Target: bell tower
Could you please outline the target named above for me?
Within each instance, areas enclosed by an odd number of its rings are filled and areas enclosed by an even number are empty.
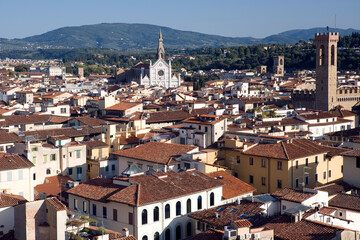
[[[165,60],[165,52],[163,44],[162,33],[160,29],[158,44],[157,55],[157,59],[160,59],[161,58]]]
[[[337,102],[337,45],[339,38],[339,33],[327,33],[321,34],[317,33],[315,36],[316,48],[316,109],[321,110],[328,111],[338,105]]]

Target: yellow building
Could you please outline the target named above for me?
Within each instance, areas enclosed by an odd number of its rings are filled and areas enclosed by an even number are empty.
[[[107,160],[109,156],[109,145],[101,141],[95,140],[90,140],[83,143],[86,145],[87,153],[87,180],[97,177],[101,175],[101,161],[107,161]]]
[[[304,139],[292,139],[272,144],[263,144],[245,143],[235,140],[225,140],[219,143],[221,163],[228,167],[233,173],[237,177],[256,188],[258,194],[263,193],[271,193],[276,191],[285,187],[298,188],[311,188],[337,180],[343,177],[342,171],[343,157],[339,155],[346,150],[319,145],[311,141]]]

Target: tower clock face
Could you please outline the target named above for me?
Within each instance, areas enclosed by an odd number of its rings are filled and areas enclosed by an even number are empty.
[[[164,71],[163,70],[159,70],[158,73],[159,76],[163,76],[164,75]]]

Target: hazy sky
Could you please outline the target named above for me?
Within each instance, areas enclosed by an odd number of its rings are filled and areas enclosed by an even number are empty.
[[[179,29],[226,36],[243,37],[262,37],[293,29],[303,29],[315,27],[334,27],[334,17],[336,13],[337,28],[351,28],[360,29],[360,0],[304,0],[300,1],[292,0],[180,0],[176,1],[168,0],[83,0],[0,0],[0,38],[20,38],[39,34],[65,26],[76,26],[100,23],[147,23]]]

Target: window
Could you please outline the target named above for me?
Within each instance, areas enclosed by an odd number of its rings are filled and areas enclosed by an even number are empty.
[[[318,181],[318,174],[315,174],[315,182]]]
[[[249,183],[252,184],[254,183],[254,179],[253,175],[249,175]]]
[[[279,180],[278,178],[277,183],[277,188],[282,189],[282,180]]]
[[[107,207],[104,207],[103,205],[103,218],[107,218]]]
[[[33,180],[36,180],[36,173],[34,173],[33,176]]]
[[[47,161],[47,155],[43,155],[43,160],[45,164]]]
[[[202,209],[202,197],[200,196],[198,196],[197,201],[197,208],[198,210]]]
[[[186,206],[187,204],[187,213],[190,213],[191,211],[191,199],[188,199],[187,202]]]
[[[129,225],[133,225],[133,213],[131,212],[129,212],[128,217],[128,223]]]
[[[360,157],[357,157],[356,160],[356,168],[360,168]]]
[[[282,210],[286,210],[286,205],[283,205],[282,208]]]
[[[199,125],[198,129],[201,130],[201,126]]]
[[[309,183],[309,176],[305,176],[305,185],[308,185]]]
[[[318,156],[315,156],[315,164],[318,164]]]
[[[278,170],[282,170],[282,161],[277,161],[277,168]]]
[[[181,234],[182,236],[181,232],[182,232],[181,226],[177,226],[176,229],[176,240],[178,240],[182,239]]]
[[[295,187],[298,188],[299,188],[299,179],[297,177],[295,180]]]
[[[323,174],[323,178],[325,181],[326,177],[326,171],[324,171]]]
[[[188,222],[186,228],[187,237],[188,237],[192,235],[192,226],[191,222]]]
[[[299,161],[297,159],[295,163],[296,164],[295,168],[298,169],[299,167]]]
[[[236,159],[237,163],[240,163],[240,156],[236,156]]]
[[[76,152],[76,158],[80,158],[81,156],[81,151],[79,150],[74,151]]]
[[[155,207],[153,211],[153,220],[154,222],[159,221],[159,207]]]
[[[205,127],[205,132],[209,131],[208,130],[208,127]]]
[[[181,203],[179,200],[176,204],[176,216],[182,215],[181,214]]]
[[[33,156],[32,160],[33,164],[36,164],[36,156]]]
[[[69,152],[69,157],[72,157],[72,152]]]
[[[261,177],[261,184],[264,186],[266,186],[266,177]]]
[[[97,211],[96,204],[93,204],[92,207],[92,213],[95,217],[97,215]]]
[[[147,211],[145,208],[142,212],[142,225],[143,225],[148,223],[147,218]]]
[[[77,210],[77,199],[74,199],[74,209]]]
[[[142,237],[142,240],[148,240],[148,239],[147,235],[146,235]]]
[[[69,168],[69,175],[72,175],[73,173],[73,169],[71,168]]]
[[[165,232],[165,240],[171,240],[171,234],[170,229],[167,229]]]
[[[66,113],[66,108],[61,108],[60,111],[61,109],[61,113]]]
[[[214,206],[214,201],[215,201],[214,197],[214,193],[212,192],[210,195],[210,206]]]
[[[109,170],[109,166],[107,166],[109,165],[105,166],[105,171],[108,172]]]
[[[331,170],[329,170],[328,173],[328,178],[331,178]]]
[[[24,171],[20,170],[18,172],[18,178],[19,180],[23,180],[23,172]]]
[[[165,206],[165,219],[170,218],[170,206],[171,205],[167,204]]]
[[[249,159],[249,165],[253,165],[253,158],[251,156]]]
[[[86,201],[83,201],[83,212],[86,213],[87,211],[86,205]]]
[[[32,151],[38,151],[38,147],[34,147],[33,146]]]
[[[9,171],[7,173],[7,181],[12,181],[12,173],[13,172]]]
[[[111,170],[114,171],[115,171],[115,164],[112,164],[111,166]]]
[[[116,221],[118,220],[117,215],[117,209],[113,209],[113,220]]]
[[[51,169],[49,167],[47,170],[46,168],[46,173],[47,175],[51,174]]]
[[[156,232],[154,235],[154,240],[160,240],[160,237],[159,232]]]
[[[309,159],[307,157],[305,160],[305,166],[309,166]]]
[[[50,157],[51,162],[52,161],[56,161],[56,154],[51,154]]]
[[[265,159],[261,159],[261,166],[262,168],[266,168],[266,163]]]

